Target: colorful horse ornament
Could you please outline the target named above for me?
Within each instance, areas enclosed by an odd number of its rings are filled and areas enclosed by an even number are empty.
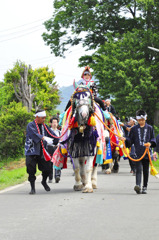
[[[122,145],[120,141],[119,140],[118,136],[123,136],[123,131],[119,124],[117,119],[116,118],[116,117],[111,114],[110,113],[111,117],[111,123],[110,130],[111,128],[110,137],[110,141],[108,144],[107,148],[109,151],[109,148],[111,153],[110,153],[108,158],[106,160],[102,166],[102,171],[107,174],[110,174],[111,172],[116,173],[118,173],[119,169],[119,165],[120,157],[124,155],[122,149]]]
[[[105,160],[106,150],[106,146],[104,132],[104,126],[94,114],[94,110],[98,115],[98,116],[104,120],[103,114],[99,106],[95,103],[94,98],[89,88],[89,83],[87,86],[74,83],[75,90],[71,98],[71,105],[66,112],[63,120],[62,133],[63,137],[61,139],[59,148],[58,148],[62,156],[70,156],[73,161],[74,170],[75,174],[75,179],[74,190],[77,191],[83,190],[81,191],[85,193],[90,193],[97,188],[97,163],[103,163],[103,157]],[[53,161],[56,168],[63,167],[64,163],[64,159],[58,156],[59,155],[55,150],[55,154],[53,156]]]

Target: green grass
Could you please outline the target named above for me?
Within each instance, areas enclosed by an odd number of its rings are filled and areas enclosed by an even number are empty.
[[[27,180],[27,176],[28,174],[26,172],[26,167],[22,167],[24,168],[20,168],[11,170],[5,170],[5,169],[0,171],[0,190],[1,190],[10,186],[11,186],[22,183],[23,182]]]
[[[16,185],[22,183],[28,179],[28,175],[26,171],[25,163],[25,159],[23,158],[20,158],[16,159],[9,159],[0,162],[0,190],[4,189],[8,187]],[[37,174],[35,175],[39,175],[41,171],[37,170]]]
[[[152,161],[153,166],[155,167],[158,172],[159,172],[159,159],[155,162],[156,161]]]

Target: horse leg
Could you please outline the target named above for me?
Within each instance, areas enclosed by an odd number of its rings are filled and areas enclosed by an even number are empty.
[[[104,173],[106,174],[110,174],[111,172],[110,164],[108,163],[109,164],[105,164],[105,169]]]
[[[80,169],[79,160],[78,158],[74,158],[74,163],[75,167],[74,171],[75,175],[75,181],[74,190],[77,191],[81,191],[83,187],[83,185],[81,181],[80,173]]]
[[[113,171],[114,173],[118,173],[119,169],[118,158],[119,160],[119,155],[116,151],[113,156],[114,162]]]
[[[80,171],[81,181],[84,187],[86,184],[86,179],[85,164],[85,157],[80,157],[79,160],[80,167]]]
[[[97,189],[97,165],[93,167],[92,175],[91,179],[92,181],[92,185],[93,189]]]
[[[85,164],[86,172],[86,184],[83,190],[83,193],[92,193],[93,191],[91,179],[93,168],[93,161],[94,157],[90,156],[87,158],[86,166]]]

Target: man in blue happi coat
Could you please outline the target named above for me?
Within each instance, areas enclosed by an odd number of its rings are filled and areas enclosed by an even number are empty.
[[[53,137],[57,135],[46,125],[44,123],[46,116],[46,112],[43,110],[38,110],[35,115],[35,120],[31,122],[27,125],[26,136],[25,148],[26,162],[27,173],[29,174],[28,181],[30,182],[31,188],[30,194],[34,194],[36,193],[35,189],[36,171],[36,165],[38,165],[38,169],[43,172],[42,173],[42,179],[41,183],[46,191],[50,191],[50,187],[47,185],[46,181],[48,176],[49,176],[51,169],[51,162],[47,160],[51,159],[49,154],[48,154],[46,149],[47,145],[56,144],[58,143],[58,139]]]
[[[147,117],[147,113],[143,110],[138,110],[136,113],[136,118],[139,124],[135,126],[131,129],[130,134],[126,139],[126,147],[130,147],[133,143],[135,147],[135,152],[138,160],[144,154],[146,146],[148,146],[149,148],[153,147],[152,148],[156,146],[156,140],[154,135],[154,131],[152,126],[146,123]],[[136,185],[134,188],[137,194],[142,193],[142,194],[146,194],[147,193],[147,189],[149,173],[149,161],[148,154],[146,154],[144,158],[140,161],[136,161]],[[143,169],[143,183],[142,192],[141,189],[142,167]]]

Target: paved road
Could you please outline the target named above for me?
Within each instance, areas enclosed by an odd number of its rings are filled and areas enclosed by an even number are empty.
[[[154,240],[159,239],[159,180],[152,176],[150,176],[148,195],[137,195],[133,190],[135,181],[135,177],[129,173],[130,169],[127,161],[121,160],[119,174],[104,175],[98,167],[98,189],[89,194],[73,191],[74,178],[72,175],[73,171],[70,165],[62,171],[62,177],[60,183],[56,184],[54,183],[50,184],[52,189],[51,192],[45,192],[40,182],[42,177],[39,177],[36,183],[36,187],[37,195],[28,195],[30,188],[28,181],[18,187],[0,192],[0,240],[57,240],[96,240],[100,239],[109,240],[134,240],[138,239],[145,240]]]

